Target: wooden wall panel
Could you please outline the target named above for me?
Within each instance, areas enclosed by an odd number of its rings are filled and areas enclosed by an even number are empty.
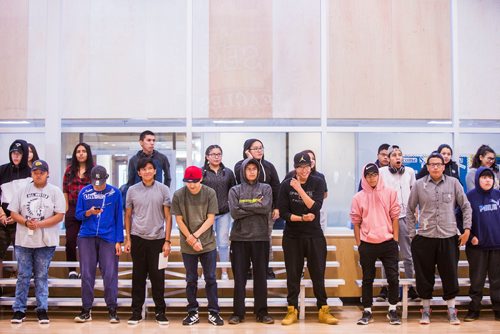
[[[167,1],[149,1],[145,2],[113,0],[104,1],[92,0],[63,3],[62,42],[64,46],[62,53],[63,65],[62,85],[64,92],[62,99],[63,117],[68,118],[181,118],[185,117],[186,97],[186,5],[183,0]]]
[[[27,115],[27,101],[28,45],[28,23],[29,19],[28,4],[28,0],[2,0],[0,3],[0,119],[24,119]]]
[[[451,37],[450,6],[449,1],[435,1],[361,0],[349,1],[335,0],[330,4],[329,89],[329,110],[328,114],[329,118],[392,119],[451,119]]]
[[[424,0],[405,1],[393,0],[392,5],[392,14],[393,28],[392,32],[393,58],[393,118],[422,119],[451,119],[452,96],[451,51],[451,14],[450,1]]]
[[[330,16],[329,23],[330,27],[329,50],[329,110],[328,117],[333,118],[384,118],[392,116],[392,91],[391,8],[391,0],[374,1],[356,0],[351,1],[335,0],[330,3]]]
[[[209,30],[209,118],[272,118],[272,113],[272,11],[273,1],[263,0],[213,0],[210,1]]]
[[[469,119],[487,119],[496,120],[500,119],[500,68],[499,64],[500,56],[500,0],[484,0],[482,1],[459,1],[457,5],[458,17],[457,33],[458,37],[458,84],[457,91],[459,103],[457,109],[459,117]]]
[[[294,0],[292,7],[289,0],[274,0],[273,33],[273,118],[320,118],[321,112],[320,49],[321,25],[320,0]]]

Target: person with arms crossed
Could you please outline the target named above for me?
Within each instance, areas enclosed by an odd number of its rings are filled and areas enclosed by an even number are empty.
[[[272,209],[272,190],[269,185],[258,181],[259,173],[259,165],[256,160],[249,158],[242,163],[241,169],[240,184],[233,187],[229,193],[229,206],[231,215],[235,220],[230,236],[231,242],[231,262],[234,278],[233,314],[229,320],[229,324],[237,324],[244,321],[245,313],[245,303],[247,275],[251,262],[253,271],[254,312],[257,322],[268,324],[274,323],[274,319],[268,314],[267,303],[267,267],[269,252],[269,240],[267,232],[268,222],[268,217]]]

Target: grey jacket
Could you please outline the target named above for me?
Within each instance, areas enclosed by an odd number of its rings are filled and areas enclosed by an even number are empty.
[[[425,237],[432,238],[448,238],[458,234],[457,224],[455,216],[455,206],[458,205],[461,209],[463,213],[463,229],[471,229],[471,219],[472,213],[470,204],[458,179],[445,175],[438,182],[434,182],[431,177],[427,175],[416,182],[410,193],[406,215],[409,235],[412,239],[416,233],[416,223],[415,212],[418,204],[419,210],[419,225],[418,234]]]
[[[250,161],[258,166],[260,171],[260,164],[254,159],[249,158],[243,161],[240,171],[240,176],[241,184],[235,186],[230,189],[229,196],[229,207],[231,215],[234,220],[230,235],[230,241],[269,241],[268,230],[268,217],[272,209],[272,189],[270,185],[258,182],[258,177],[256,183],[249,183],[245,175],[245,168]]]

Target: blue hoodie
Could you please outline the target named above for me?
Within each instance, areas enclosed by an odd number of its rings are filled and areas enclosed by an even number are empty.
[[[121,192],[116,188],[108,184],[103,191],[95,191],[92,185],[88,185],[81,190],[79,194],[76,207],[75,218],[82,221],[78,237],[97,237],[112,243],[123,242],[124,238],[123,233],[123,222],[122,199]],[[93,206],[103,208],[102,214],[85,217],[85,212]]]
[[[478,186],[467,193],[467,197],[470,202],[472,209],[472,221],[471,234],[467,247],[475,247],[483,249],[494,250],[500,249],[500,191],[493,188],[486,191],[479,186],[479,179],[482,173],[487,170],[491,170],[494,179],[496,174],[490,169],[486,167],[479,167],[476,172],[475,177],[475,184]],[[480,243],[476,246],[474,246],[469,242],[475,235],[478,239]]]

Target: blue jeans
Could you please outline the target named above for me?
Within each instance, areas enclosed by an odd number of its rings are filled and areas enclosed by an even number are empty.
[[[232,218],[229,212],[225,214],[215,216],[215,221],[214,226],[215,224],[216,240],[217,248],[219,255],[219,260],[222,262],[229,262],[229,234],[232,223]]]
[[[208,302],[208,311],[219,312],[220,310],[218,303],[217,288],[217,283],[215,274],[216,268],[217,253],[215,249],[211,251],[199,254],[190,254],[182,253],[182,256],[186,271],[186,280],[187,284],[186,289],[186,294],[188,302],[187,308],[189,312],[198,310],[199,305],[196,298],[197,297],[198,269],[198,259],[201,263],[205,282],[205,289]]]
[[[48,272],[49,266],[55,251],[55,247],[28,248],[19,246],[15,246],[15,252],[18,264],[18,277],[16,285],[15,297],[15,301],[12,307],[14,312],[20,311],[22,312],[26,312],[27,306],[27,300],[32,273],[34,273],[35,293],[37,304],[37,310],[48,310]]]

